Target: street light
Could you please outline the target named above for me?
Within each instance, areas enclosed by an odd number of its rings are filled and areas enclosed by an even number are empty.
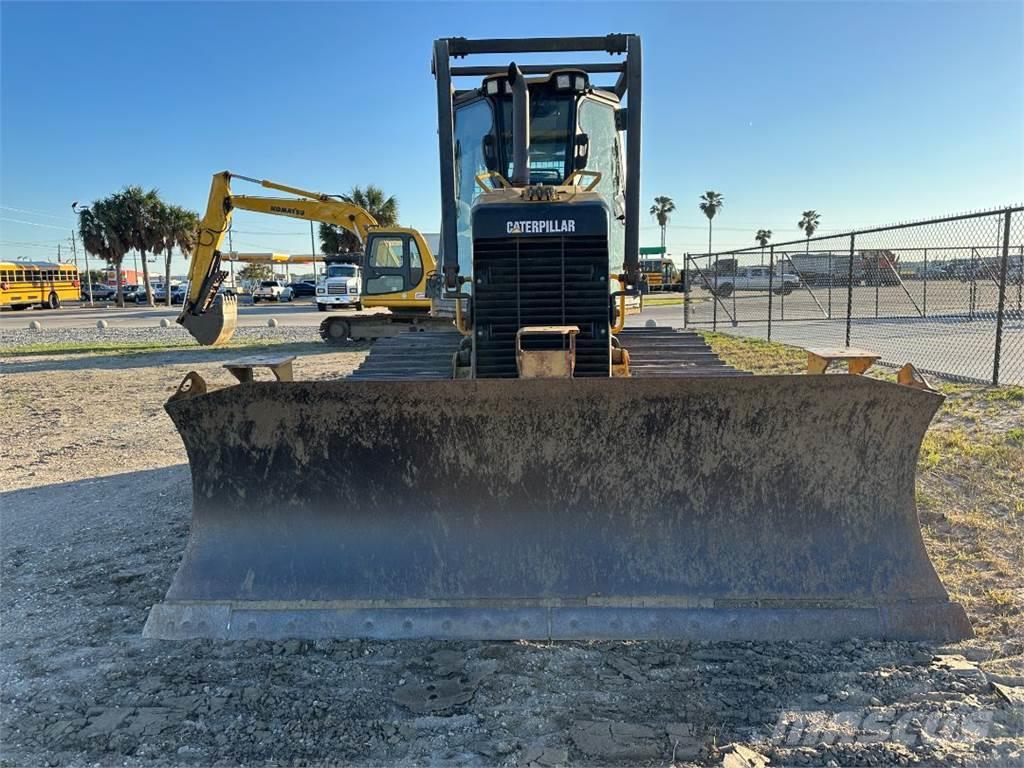
[[[88,258],[88,251],[83,244],[83,250],[85,254],[85,261],[89,301],[90,308],[94,308],[93,294],[91,280],[91,275]],[[71,205],[73,212],[77,214],[79,213],[78,201],[73,201]],[[72,233],[72,243],[76,258],[77,258],[75,238],[75,233],[73,228]],[[88,207],[84,206],[80,208],[83,211],[90,211]]]

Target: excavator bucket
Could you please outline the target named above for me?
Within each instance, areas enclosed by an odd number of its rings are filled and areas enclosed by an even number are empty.
[[[166,407],[187,447],[193,482],[193,520],[186,551],[164,602],[152,608],[144,633],[153,638],[412,637],[495,639],[682,638],[729,640],[830,639],[852,637],[953,640],[972,634],[962,607],[950,601],[925,552],[914,502],[915,466],[921,441],[942,396],[930,392],[852,375],[624,379],[259,382],[174,398]]]
[[[232,336],[237,324],[237,298],[221,294],[215,297],[209,308],[202,314],[183,313],[178,320],[200,344],[206,346],[226,343]]]

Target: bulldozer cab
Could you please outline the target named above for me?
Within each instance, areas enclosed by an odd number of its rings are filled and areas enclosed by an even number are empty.
[[[515,177],[515,73],[496,65],[451,66],[451,59],[493,53],[600,52],[620,57],[619,61],[563,64],[528,64],[514,68],[524,75],[528,93],[528,144],[524,185],[562,186],[576,171],[588,171],[610,212],[608,242],[611,271],[637,275],[639,208],[640,103],[641,66],[639,37],[632,35],[611,35],[602,37],[538,38],[519,40],[470,40],[454,37],[435,41],[433,66],[437,84],[442,195],[441,250],[447,287],[453,289],[463,282],[471,290],[473,272],[471,210],[485,190],[477,177],[498,174],[506,180]],[[473,88],[453,88],[453,82],[474,77]],[[600,82],[613,75],[613,82]]]
[[[577,170],[599,174],[595,189],[613,213],[609,240],[613,270],[621,271],[624,255],[625,228],[623,159],[624,140],[617,126],[617,116],[621,115],[620,99],[613,91],[594,86],[586,72],[579,69],[562,69],[528,80],[530,145],[528,159],[529,185],[561,185]],[[506,74],[496,74],[483,79],[479,88],[457,92],[454,101],[454,158],[456,184],[458,241],[460,274],[472,275],[470,219],[472,207],[484,190],[476,178],[482,174],[497,173],[505,179],[513,178],[513,109],[511,89]]]

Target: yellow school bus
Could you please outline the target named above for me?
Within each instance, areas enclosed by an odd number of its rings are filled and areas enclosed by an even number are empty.
[[[0,261],[0,306],[18,310],[35,305],[45,308],[58,309],[64,301],[80,299],[80,282],[78,269],[74,265],[61,263],[24,261]]]

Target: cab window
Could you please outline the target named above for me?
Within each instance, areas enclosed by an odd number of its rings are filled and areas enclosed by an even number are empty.
[[[403,243],[402,238],[387,238],[381,237],[375,239],[368,266],[379,268],[400,268],[404,266]]]
[[[409,248],[410,276],[409,285],[410,288],[417,286],[422,278],[423,271],[421,254],[414,238],[409,238]]]

